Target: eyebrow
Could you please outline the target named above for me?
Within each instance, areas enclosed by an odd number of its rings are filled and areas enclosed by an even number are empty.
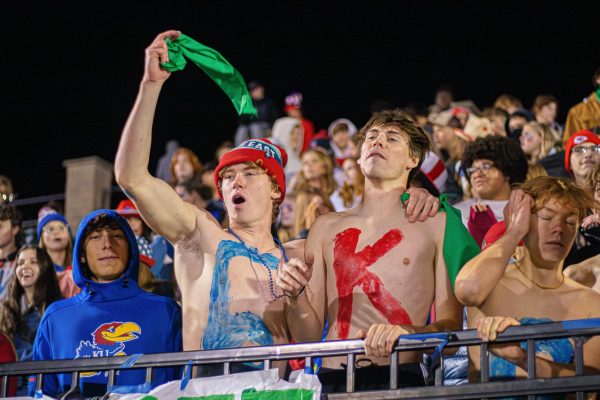
[[[394,134],[401,135],[403,134],[399,131],[393,130],[385,130],[387,131],[383,131],[387,134]],[[366,134],[374,132],[378,133],[382,132],[382,131],[376,128],[373,128],[366,132],[368,133]]]
[[[558,214],[559,212],[559,210],[554,210],[545,206],[538,211],[540,211],[544,210],[553,214]],[[577,212],[570,212],[567,216],[567,217],[572,216],[579,216],[579,213]]]

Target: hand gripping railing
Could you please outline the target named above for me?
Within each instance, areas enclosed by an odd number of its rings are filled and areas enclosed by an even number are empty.
[[[308,367],[316,357],[347,356],[347,393],[323,395],[330,399],[352,399],[433,398],[456,399],[475,399],[521,395],[528,395],[528,399],[535,399],[535,394],[577,392],[577,400],[583,399],[586,391],[600,390],[600,374],[584,375],[583,345],[589,337],[600,334],[600,319],[586,319],[511,327],[497,336],[495,343],[528,341],[528,379],[499,382],[489,382],[488,368],[489,362],[488,343],[480,341],[475,330],[468,330],[444,333],[403,335],[390,356],[390,390],[354,393],[355,363],[356,355],[364,354],[364,340],[351,340],[214,350],[77,359],[0,364],[0,375],[2,379],[1,396],[6,397],[8,376],[37,374],[36,389],[42,389],[43,374],[72,373],[71,390],[77,388],[81,371],[108,371],[108,386],[114,384],[116,370],[124,368],[146,369],[146,383],[151,382],[153,368],[177,366],[223,363],[223,374],[230,374],[230,363],[258,361],[264,361],[264,369],[270,369],[272,360],[305,358]],[[559,378],[535,379],[535,340],[557,338],[574,338],[575,348],[575,376]],[[453,347],[479,345],[481,352],[481,383],[456,386],[442,386],[442,347]],[[419,388],[397,389],[398,352],[435,349],[433,358],[437,360],[435,386]]]

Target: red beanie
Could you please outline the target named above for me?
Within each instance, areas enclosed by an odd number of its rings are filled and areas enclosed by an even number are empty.
[[[141,218],[139,213],[135,205],[131,200],[127,199],[120,201],[115,211],[120,215],[124,217],[136,217]]]
[[[596,145],[600,145],[600,138],[595,134],[589,130],[582,130],[573,134],[567,142],[565,148],[565,156],[564,163],[565,167],[569,174],[572,174],[570,162],[571,151],[574,146],[587,142],[593,143]]]
[[[224,168],[231,165],[249,162],[253,162],[265,169],[270,176],[274,177],[281,193],[281,202],[285,197],[286,189],[284,168],[287,162],[287,154],[283,148],[274,144],[267,139],[252,139],[244,142],[223,155],[219,163],[214,172],[214,180],[220,199],[224,198],[219,187],[219,172]]]

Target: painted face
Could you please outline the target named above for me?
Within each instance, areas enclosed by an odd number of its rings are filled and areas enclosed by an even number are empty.
[[[433,132],[433,141],[436,148],[440,150],[443,149],[447,149],[455,135],[451,127],[446,127],[448,126],[442,127],[435,124]]]
[[[352,183],[354,183],[358,181],[358,176],[359,178],[360,171],[357,164],[355,163],[357,162],[352,159],[345,159],[342,166],[345,176],[347,182]]]
[[[523,128],[523,130],[519,139],[520,143],[522,149],[525,154],[530,155],[538,153],[541,151],[542,139],[541,134],[537,130],[532,128],[530,125],[526,124]]]
[[[18,232],[18,227],[12,225],[12,222],[8,219],[4,220],[0,220],[0,248],[4,248],[10,246],[12,243],[14,246],[15,237]]]
[[[67,226],[63,222],[59,221],[52,221],[46,224],[42,230],[42,238],[44,246],[49,250],[60,251],[66,249],[68,245],[69,241],[69,235]]]
[[[91,271],[95,276],[94,280],[98,282],[110,282],[119,278],[123,273],[127,265],[129,253],[128,249],[129,245],[127,238],[121,229],[103,229],[97,231],[91,232],[84,241],[85,258]]]
[[[493,161],[485,159],[479,159],[474,161],[471,167],[472,170],[469,173],[471,186],[476,196],[483,200],[507,200],[510,194],[510,190],[509,179],[503,175],[503,173],[495,167]]]
[[[272,186],[271,179],[264,170],[256,167],[245,164],[236,164],[228,167],[223,171],[221,185],[224,202],[231,220],[240,223],[259,221],[265,218],[271,219],[271,215],[273,200],[278,199],[281,195],[275,192]]]
[[[143,221],[138,217],[131,216],[126,218],[126,219],[130,226],[136,236],[141,236],[143,233]]]
[[[524,241],[527,248],[535,259],[548,262],[555,264],[561,262],[567,256],[573,243],[578,227],[578,210],[571,207],[566,207],[555,200],[551,199],[539,210],[531,216],[529,233],[525,236]]]
[[[555,120],[557,112],[557,103],[549,103],[549,104],[542,106],[539,110],[536,116],[539,123],[546,124],[552,124]]]
[[[585,142],[575,146],[571,150],[570,163],[573,174],[576,178],[585,179],[594,167],[600,160],[600,155],[597,150],[597,146],[591,142]]]
[[[177,182],[183,182],[193,177],[194,172],[193,170],[193,166],[186,154],[179,154],[174,165],[175,178]]]
[[[33,249],[25,249],[19,253],[19,256],[17,260],[15,272],[20,285],[24,288],[30,288],[34,286],[40,275],[40,268],[38,262],[36,251]]]
[[[362,173],[366,177],[380,179],[395,179],[400,178],[404,175],[408,176],[409,171],[417,165],[417,159],[410,156],[409,149],[408,140],[406,136],[400,129],[393,126],[373,126],[370,130],[366,132],[364,141],[361,148],[360,164]]]
[[[334,143],[337,147],[341,149],[345,149],[348,145],[349,139],[349,132],[346,130],[340,130],[335,133],[334,133],[332,138]]]
[[[307,152],[302,156],[302,173],[304,178],[308,180],[315,179],[322,177],[326,172],[326,168],[323,162],[313,151]]]

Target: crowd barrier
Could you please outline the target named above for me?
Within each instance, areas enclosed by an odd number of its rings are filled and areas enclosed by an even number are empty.
[[[363,340],[350,340],[257,347],[235,348],[231,349],[136,355],[94,358],[0,364],[1,394],[5,398],[9,376],[19,375],[37,375],[37,388],[42,389],[43,374],[72,373],[71,390],[78,385],[80,373],[86,371],[108,371],[108,386],[114,384],[116,371],[125,368],[146,368],[146,382],[151,382],[153,368],[163,367],[223,363],[223,375],[230,375],[230,364],[236,362],[251,362],[262,361],[265,369],[270,369],[271,361],[304,358],[307,366],[311,366],[317,357],[347,356],[346,393],[324,394],[322,398],[331,399],[476,399],[527,395],[529,400],[540,394],[575,393],[578,400],[584,399],[585,393],[600,391],[600,373],[584,374],[583,344],[591,337],[600,334],[600,319],[584,319],[511,327],[497,337],[495,343],[518,342],[526,341],[528,354],[528,379],[508,381],[490,381],[488,370],[489,360],[488,347],[489,343],[480,341],[475,330],[467,330],[443,333],[402,335],[390,357],[390,390],[365,392],[354,392],[356,355],[364,354]],[[535,340],[572,338],[574,342],[575,364],[575,376],[543,379],[535,378]],[[443,386],[443,348],[455,348],[461,346],[481,346],[481,382],[455,386]],[[397,376],[398,353],[404,351],[425,350],[433,348],[435,386],[418,388],[398,389]]]

